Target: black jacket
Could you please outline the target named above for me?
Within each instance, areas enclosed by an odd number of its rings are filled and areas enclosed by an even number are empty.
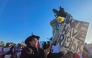
[[[20,58],[45,58],[44,50],[40,49],[37,50],[35,47],[33,47],[29,46],[31,47],[26,47],[22,50]],[[29,49],[31,48],[33,51],[33,53],[31,55]]]
[[[44,55],[44,50],[39,48],[38,50],[35,48],[30,46],[30,47],[26,47],[22,50],[20,58],[46,58],[45,53]],[[62,53],[51,53],[46,57],[49,58],[59,58],[63,56]],[[32,54],[28,53],[30,52],[29,49],[30,48],[34,51],[33,52]]]

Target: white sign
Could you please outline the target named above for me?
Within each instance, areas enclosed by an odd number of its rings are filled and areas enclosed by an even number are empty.
[[[64,25],[65,26],[59,26],[63,28],[59,29],[62,30],[59,32],[61,32],[59,36],[59,42],[58,43],[61,48],[62,50],[62,48],[66,48],[70,50],[73,49],[73,52],[80,54],[82,53],[83,49],[86,36],[89,24],[89,23],[81,21],[80,21],[73,19],[74,18],[70,15],[67,15]]]

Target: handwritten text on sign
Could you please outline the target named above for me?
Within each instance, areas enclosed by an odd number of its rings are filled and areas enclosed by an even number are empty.
[[[85,40],[88,27],[89,23],[80,21],[74,19],[69,15],[67,15],[66,20],[64,24],[66,24],[62,27],[61,25],[62,28],[59,30],[62,30],[59,37],[59,46],[62,47],[70,49],[71,49],[75,50],[73,51],[79,54],[81,54],[83,50]]]

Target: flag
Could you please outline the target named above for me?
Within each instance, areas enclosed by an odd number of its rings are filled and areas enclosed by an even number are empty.
[[[40,48],[40,44],[38,40],[38,48]]]

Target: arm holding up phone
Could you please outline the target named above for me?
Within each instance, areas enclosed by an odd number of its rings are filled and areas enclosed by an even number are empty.
[[[48,48],[50,53],[48,54],[47,58],[59,58],[63,56],[63,53],[61,52],[56,53],[52,53],[50,52],[51,46],[50,44],[49,48]]]

